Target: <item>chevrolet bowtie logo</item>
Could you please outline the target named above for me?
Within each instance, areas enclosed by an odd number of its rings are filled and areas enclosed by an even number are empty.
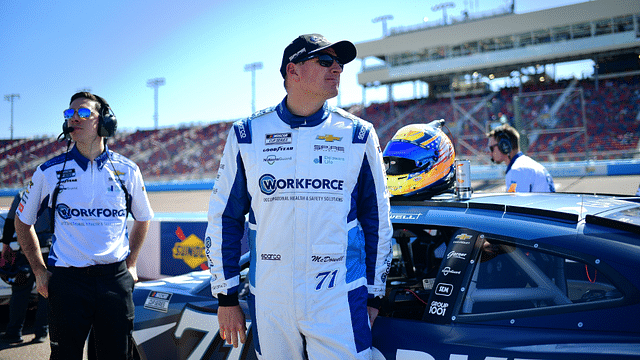
[[[461,234],[456,236],[456,239],[463,240],[467,240],[471,238],[473,236],[466,234]]]
[[[323,140],[326,142],[341,141],[341,137],[336,137],[332,135],[326,135],[324,136],[317,136],[316,140]]]

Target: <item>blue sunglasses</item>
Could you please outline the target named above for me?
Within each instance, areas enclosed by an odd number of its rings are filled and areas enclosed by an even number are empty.
[[[91,110],[87,108],[79,108],[77,111],[79,117],[83,119],[89,118],[91,115]],[[63,115],[64,113],[64,118],[67,120],[72,118],[76,112],[76,110],[71,108],[64,110]]]
[[[298,62],[302,62],[316,58],[318,59],[318,64],[323,67],[327,67],[327,68],[331,67],[334,61],[339,65],[341,69],[345,66],[344,65],[338,58],[328,54],[324,53],[320,53],[318,54],[314,54],[305,58],[302,59]]]

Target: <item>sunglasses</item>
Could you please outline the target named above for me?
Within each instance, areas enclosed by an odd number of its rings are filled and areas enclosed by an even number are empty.
[[[79,108],[77,111],[79,117],[85,119],[90,117],[92,112],[90,109],[86,108]],[[64,110],[63,115],[64,113],[64,118],[67,120],[72,118],[76,112],[76,110],[71,108]]]
[[[339,65],[342,70],[344,66],[344,65],[338,58],[331,55],[324,53],[320,53],[322,54],[314,54],[299,61],[302,62],[315,58],[319,59],[318,60],[318,63],[320,66],[328,68],[331,67],[334,61]]]

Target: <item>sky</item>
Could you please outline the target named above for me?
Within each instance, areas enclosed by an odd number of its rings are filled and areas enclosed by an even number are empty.
[[[278,104],[286,96],[279,68],[284,48],[300,34],[319,33],[334,42],[345,38],[357,44],[382,37],[382,23],[371,20],[382,15],[392,15],[394,19],[386,21],[388,29],[442,19],[444,12],[431,9],[444,0],[291,1],[147,0],[0,0],[0,139],[48,136],[57,136],[61,131],[63,120],[62,113],[68,106],[71,95],[85,88],[109,101],[118,121],[118,130],[154,129],[154,89],[146,85],[149,79],[164,78],[166,84],[158,88],[158,126],[165,127],[233,120],[249,116],[252,110],[252,73],[244,70],[247,64],[262,62],[263,68],[255,71],[256,94],[255,105],[257,110]],[[362,88],[356,83],[361,61],[355,60],[345,66],[341,79],[339,98],[330,100],[331,105],[345,106],[362,102]],[[458,16],[466,9],[473,13],[510,5],[511,0],[452,0],[457,6],[447,10],[447,16]],[[515,13],[523,13],[583,2],[585,0],[515,0]],[[367,89],[366,102],[386,102],[387,89]],[[412,98],[413,92],[396,87],[393,94],[396,99]],[[585,67],[567,66],[556,71],[581,74]],[[9,94],[20,94],[13,101],[13,132],[11,132],[11,102],[4,99]]]

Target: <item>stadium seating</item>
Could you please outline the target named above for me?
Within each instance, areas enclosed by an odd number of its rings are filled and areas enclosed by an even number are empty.
[[[528,154],[541,161],[574,161],[590,159],[611,159],[638,156],[640,125],[640,76],[629,76],[599,80],[597,88],[593,80],[567,81],[525,84],[522,89],[521,104],[521,126],[528,135]],[[497,92],[478,96],[457,97],[453,105],[451,98],[418,99],[379,104],[375,103],[365,107],[354,105],[348,111],[373,123],[377,130],[383,149],[398,129],[407,124],[426,122],[442,118],[446,120],[447,132],[454,142],[458,158],[467,158],[478,164],[489,163],[485,134],[490,127],[503,121],[513,123],[515,117],[513,99],[521,94],[519,88],[504,88]],[[217,170],[231,122],[218,122],[209,124],[120,132],[108,142],[110,148],[130,158],[140,166],[146,181],[182,179],[213,178]],[[31,177],[37,166],[53,155],[63,153],[66,148],[66,142],[57,142],[55,138],[0,140],[0,187],[21,187]],[[583,103],[586,116],[586,124],[581,123]],[[577,131],[586,125],[587,136]]]

